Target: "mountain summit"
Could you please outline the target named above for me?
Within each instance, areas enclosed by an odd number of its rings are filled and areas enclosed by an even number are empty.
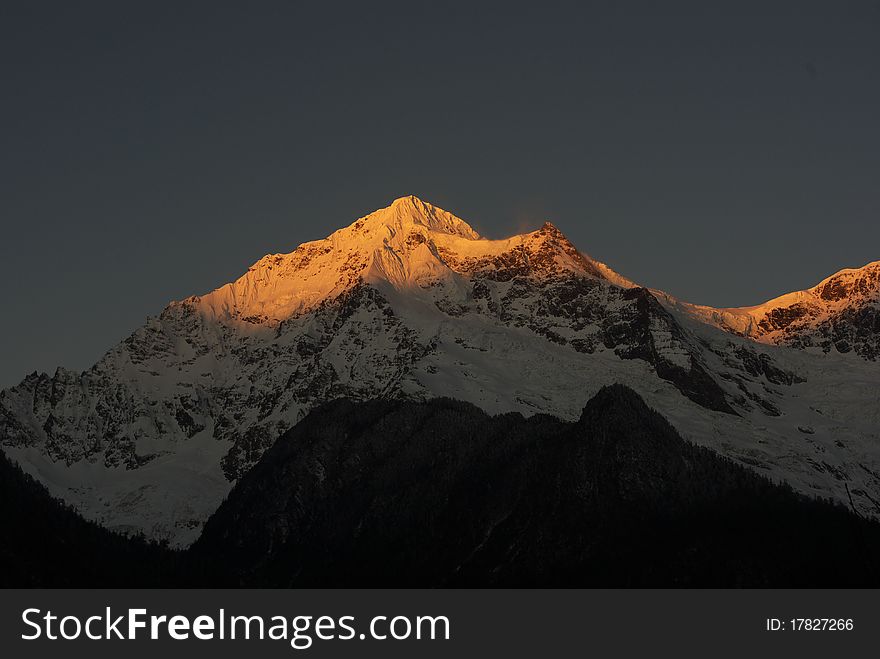
[[[410,195],[318,240],[305,243],[290,253],[265,255],[237,280],[208,293],[171,303],[81,374],[60,368],[52,375],[35,373],[0,394],[0,440],[7,455],[86,516],[118,530],[189,544],[235,482],[241,479],[276,440],[319,405],[338,398],[424,400],[443,395],[472,403],[488,413],[548,414],[574,422],[584,401],[608,384],[626,384],[663,413],[683,436],[802,491],[849,502],[865,515],[880,514],[880,403],[873,392],[879,377],[871,357],[842,360],[840,342],[826,355],[789,340],[766,346],[746,332],[732,332],[706,313],[635,284],[580,251],[550,222],[534,231],[498,240],[487,240],[454,215]],[[872,337],[875,277],[843,272],[809,295],[815,304],[838,305],[865,291],[863,315],[829,318],[835,333]],[[325,465],[309,465],[319,479]]]
[[[272,326],[311,309],[361,283],[413,292],[426,288],[443,287],[447,296],[464,302],[468,294],[462,279],[478,272],[494,271],[496,277],[512,278],[517,275],[552,275],[566,271],[603,279],[625,286],[633,285],[606,266],[581,254],[556,227],[548,222],[536,231],[501,240],[485,240],[463,220],[448,212],[412,196],[397,198],[390,206],[376,211],[333,233],[325,239],[302,244],[293,253],[267,255],[254,264],[241,278],[206,295],[188,298],[184,302],[217,319]]]
[[[473,240],[480,239],[479,234],[470,227],[465,221],[442,209],[424,201],[413,195],[396,198],[390,206],[376,211],[359,220],[355,223],[367,228],[378,227],[386,227],[393,230],[404,230],[412,226],[423,226],[429,230],[454,235]]]

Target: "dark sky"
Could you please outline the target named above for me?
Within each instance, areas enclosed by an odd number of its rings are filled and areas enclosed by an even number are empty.
[[[880,259],[880,6],[877,2],[659,2],[497,3],[338,3],[38,2],[0,4],[0,195],[3,314],[0,330],[0,385],[12,384],[29,371],[90,366],[104,351],[171,300],[206,291],[235,278],[264,253],[292,251],[300,242],[319,238],[403,194],[415,194],[460,215],[488,237],[502,237],[553,220],[581,249],[633,279],[692,301],[720,306],[753,304],[785,291],[809,286],[837,269]]]

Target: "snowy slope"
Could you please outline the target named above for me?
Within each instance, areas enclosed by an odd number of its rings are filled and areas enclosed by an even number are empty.
[[[765,343],[803,348],[814,348],[823,352],[855,353],[868,360],[876,360],[880,355],[880,262],[873,262],[860,268],[841,270],[810,289],[789,293],[752,307],[719,309],[680,302],[665,294],[660,295],[673,306],[701,321],[731,332]]]
[[[205,295],[174,302],[83,373],[34,374],[0,394],[0,436],[5,450],[53,491],[108,526],[189,544],[236,480],[252,466],[274,439],[320,402],[343,396],[355,398],[450,396],[474,402],[490,412],[549,413],[575,419],[586,401],[604,385],[620,381],[637,390],[687,437],[805,491],[853,502],[866,515],[880,512],[880,404],[876,398],[877,365],[858,351],[825,353],[754,342],[785,343],[731,328],[694,307],[640,287],[579,251],[553,225],[503,240],[483,240],[462,220],[414,197],[404,197],[319,241],[305,243],[290,254],[265,255],[240,278]]]

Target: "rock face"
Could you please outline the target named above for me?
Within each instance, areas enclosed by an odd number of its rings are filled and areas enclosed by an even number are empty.
[[[584,398],[613,382],[630,385],[667,416],[683,435],[809,493],[848,500],[847,487],[858,509],[868,515],[880,510],[880,461],[877,447],[880,405],[859,382],[878,382],[875,363],[861,359],[854,365],[753,341],[750,332],[724,333],[669,298],[639,286],[578,251],[554,225],[502,240],[484,240],[460,218],[413,197],[402,198],[319,241],[302,244],[293,253],[266,255],[237,280],[207,294],[172,303],[83,373],[34,374],[0,394],[0,442],[22,466],[87,516],[112,527],[188,545],[229,490],[276,440],[318,404],[341,397],[356,400],[448,396],[469,401],[489,412],[549,413],[564,419],[577,419]],[[798,427],[814,428],[808,437]]]

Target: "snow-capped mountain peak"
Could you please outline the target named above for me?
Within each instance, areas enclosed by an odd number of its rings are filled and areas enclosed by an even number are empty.
[[[265,255],[236,280],[208,293],[173,303],[109,351],[95,366],[81,373],[36,374],[0,393],[0,438],[7,453],[82,512],[116,529],[138,531],[185,546],[228,491],[274,441],[317,405],[339,397],[361,400],[386,397],[420,399],[444,395],[472,402],[488,412],[544,413],[575,420],[589,397],[606,384],[627,383],[667,417],[685,437],[790,482],[802,491],[849,499],[864,513],[880,512],[880,463],[877,450],[880,412],[873,389],[857,384],[877,381],[874,362],[825,360],[805,352],[756,344],[747,331],[733,337],[706,324],[730,329],[717,318],[757,326],[793,315],[783,331],[806,327],[784,345],[820,338],[815,325],[799,323],[814,313],[836,313],[830,326],[841,352],[843,332],[851,332],[856,351],[869,358],[876,339],[878,265],[842,272],[801,294],[781,311],[686,309],[694,324],[661,305],[657,298],[673,300],[637,285],[582,252],[553,224],[498,240],[483,238],[461,218],[410,195],[289,253]]]
[[[291,253],[266,255],[258,261],[239,279],[205,295],[189,298],[183,302],[194,304],[209,315],[219,319],[262,325],[272,325],[310,310],[327,298],[333,298],[361,281],[387,281],[398,287],[405,287],[424,273],[440,276],[445,267],[435,248],[436,242],[461,241],[480,241],[480,236],[463,220],[414,196],[397,198],[388,206],[367,215],[321,240],[304,243]]]
[[[865,359],[874,360],[880,355],[880,261],[876,261],[859,268],[850,268],[841,270],[808,289],[787,293],[755,306],[719,309],[682,302],[668,295],[663,295],[667,302],[701,321],[742,336],[764,343],[844,353],[854,352]]]
[[[854,268],[844,269],[827,278],[808,291],[829,303],[852,303],[858,301],[880,301],[880,261],[874,261],[860,268]]]
[[[480,239],[479,235],[467,222],[456,216],[413,195],[408,195],[396,199],[387,207],[373,212],[354,223],[353,227],[362,228],[385,227],[392,230],[407,229],[416,226],[421,226],[431,231],[454,235],[473,240]]]
[[[302,244],[292,253],[267,255],[258,261],[239,279],[205,295],[189,298],[183,303],[194,304],[209,316],[229,322],[272,326],[310,310],[362,282],[412,291],[439,284],[456,287],[460,277],[493,272],[497,277],[532,276],[551,276],[565,271],[607,280],[619,286],[630,287],[634,284],[604,265],[584,255],[549,221],[535,231],[499,240],[483,239],[467,222],[444,210],[413,196],[397,198],[388,206],[363,217],[323,239]]]

